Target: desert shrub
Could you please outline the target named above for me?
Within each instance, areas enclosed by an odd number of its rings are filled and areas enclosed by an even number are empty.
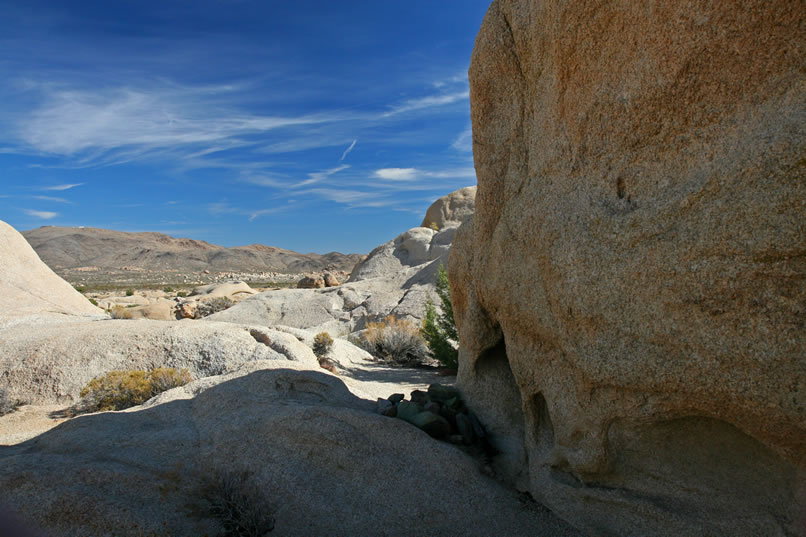
[[[192,380],[190,373],[187,369],[163,368],[157,368],[147,372],[142,370],[112,371],[101,377],[92,380],[79,392],[82,400],[76,411],[90,412],[97,411],[120,410],[141,404],[153,397],[169,389],[186,384]]]
[[[163,292],[167,293],[171,293],[175,290],[172,287],[168,286],[166,286],[163,290]]]
[[[229,297],[216,297],[209,300],[201,301],[198,302],[196,318],[208,316],[227,309],[235,304]]]
[[[435,222],[431,222],[428,227],[433,230],[435,231],[439,231],[439,227],[437,223]]]
[[[98,303],[96,299],[90,297],[89,299],[88,297],[89,302],[95,306],[98,306]]]
[[[109,312],[110,316],[114,319],[133,319],[133,313],[126,307],[119,305],[115,305]]]
[[[183,291],[180,291],[175,295],[179,298],[184,298],[188,296],[187,292]]]
[[[378,359],[400,365],[409,365],[421,362],[427,353],[427,348],[418,328],[414,323],[390,315],[380,322],[370,322],[357,340],[358,345]]]
[[[132,289],[127,289],[125,293],[126,297],[135,295],[134,294],[134,290]]]
[[[9,396],[6,388],[0,388],[0,416],[11,413],[18,407],[23,403],[16,399]]]
[[[86,287],[84,286],[79,285],[75,285],[74,288],[77,291],[81,293],[83,293],[86,291]]]
[[[321,332],[314,337],[313,351],[316,356],[320,358],[326,356],[330,351],[332,347],[334,342],[332,337],[326,332]]]
[[[267,493],[254,482],[248,471],[239,471],[227,470],[211,472],[203,477],[203,496],[208,503],[209,515],[220,521],[224,531],[221,535],[225,537],[262,537],[273,530],[275,522],[271,505]]]
[[[441,263],[437,271],[436,285],[436,292],[440,300],[441,312],[438,313],[435,305],[429,296],[426,304],[426,311],[421,330],[421,334],[434,358],[443,366],[454,369],[458,367],[458,351],[457,347],[458,335],[455,323],[450,294],[450,288],[446,269]]]

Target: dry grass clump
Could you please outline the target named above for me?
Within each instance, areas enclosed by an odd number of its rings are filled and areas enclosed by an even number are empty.
[[[115,305],[109,312],[110,316],[114,319],[133,319],[134,317],[133,313],[130,308],[119,305]]]
[[[370,322],[357,341],[359,346],[380,360],[399,365],[411,365],[423,362],[428,352],[425,342],[420,332],[420,328],[414,323],[391,315],[379,322]]]
[[[73,412],[86,412],[120,410],[141,404],[153,397],[172,388],[184,385],[192,380],[190,373],[187,369],[163,368],[157,368],[150,371],[135,370],[123,371],[112,371],[101,377],[92,380],[79,392],[82,400]]]
[[[209,515],[221,522],[224,531],[221,535],[225,537],[262,537],[273,530],[275,522],[271,505],[266,491],[258,486],[250,476],[249,471],[239,471],[226,470],[213,472],[204,478],[203,495],[209,506]]]

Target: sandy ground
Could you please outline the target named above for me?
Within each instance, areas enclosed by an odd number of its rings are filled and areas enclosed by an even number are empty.
[[[0,445],[11,445],[21,443],[47,431],[68,419],[63,417],[57,417],[65,407],[64,405],[24,405],[11,413],[0,417]]]

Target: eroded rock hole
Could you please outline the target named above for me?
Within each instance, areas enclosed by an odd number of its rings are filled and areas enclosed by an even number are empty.
[[[623,177],[619,177],[617,180],[616,188],[617,192],[617,195],[619,199],[624,199],[626,195],[626,186],[625,181]]]
[[[503,337],[496,345],[483,352],[477,361],[475,366],[476,380],[473,398],[490,437],[490,441],[498,453],[493,464],[496,473],[513,482],[520,488],[528,483],[524,471],[527,459],[524,441],[524,419],[521,393],[510,366]]]
[[[546,458],[554,448],[554,429],[546,401],[542,394],[538,393],[531,398],[530,407],[532,424],[531,433],[531,439],[540,458]]]

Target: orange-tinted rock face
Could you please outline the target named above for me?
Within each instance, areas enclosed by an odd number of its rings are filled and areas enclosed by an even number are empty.
[[[501,450],[499,470],[583,528],[602,533],[641,534],[787,535],[803,532],[802,493],[806,460],[806,29],[802,2],[777,0],[736,2],[628,2],[495,0],[477,38],[470,71],[474,150],[478,182],[474,220],[463,225],[454,241],[449,268],[462,351],[459,384],[496,434]]]

